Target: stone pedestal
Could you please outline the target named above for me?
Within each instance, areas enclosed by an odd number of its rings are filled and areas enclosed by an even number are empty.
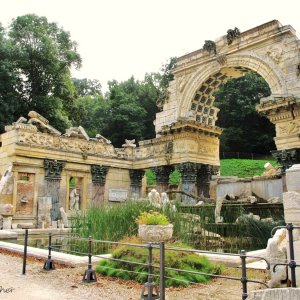
[[[294,191],[298,193],[300,193],[300,164],[295,164],[290,168],[286,170],[286,185],[287,191]]]
[[[52,201],[52,197],[38,197],[38,228],[50,228],[51,226],[51,217]]]
[[[3,230],[7,229],[11,229],[12,227],[12,216],[3,216]]]
[[[295,226],[300,226],[300,165],[293,165],[290,169],[286,170],[286,183],[288,191],[289,192],[283,193],[283,198],[285,221],[287,223],[291,223]],[[299,265],[300,261],[300,229],[294,229],[293,232],[294,246],[295,260]],[[296,269],[296,282],[297,286],[300,286],[300,269],[298,266]],[[289,245],[287,240],[287,247],[288,259],[289,257]],[[290,273],[289,271],[289,279],[290,277]]]

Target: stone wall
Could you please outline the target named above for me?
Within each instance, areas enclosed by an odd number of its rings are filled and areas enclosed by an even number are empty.
[[[272,178],[264,177],[248,179],[240,179],[236,177],[223,177],[225,178],[220,177],[217,181],[218,184],[214,183],[216,190],[216,197],[224,197],[225,195],[244,196],[250,196],[254,194],[263,199],[267,200],[274,197],[278,197],[282,198],[283,186],[282,179],[276,177]]]

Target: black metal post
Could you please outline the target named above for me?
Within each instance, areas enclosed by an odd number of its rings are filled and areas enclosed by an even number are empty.
[[[152,272],[153,272],[152,261],[152,256],[153,258],[152,252],[153,248],[151,242],[149,245],[148,260],[149,258],[148,267],[148,283],[150,283],[150,285],[153,281],[153,277]]]
[[[82,281],[87,283],[96,282],[97,282],[96,272],[92,269],[92,260],[91,262],[92,256],[92,238],[93,237],[89,236],[88,243],[88,268],[85,272],[83,276],[83,280]]]
[[[293,225],[292,223],[288,223],[286,227],[288,231],[289,241],[289,250],[290,254],[289,267],[291,271],[291,287],[296,287],[296,273],[295,271],[296,265],[294,253],[294,249],[293,234]]]
[[[26,273],[26,267],[27,253],[28,237],[28,229],[25,229],[24,245],[23,260],[22,276],[23,275],[27,274]]]
[[[160,242],[160,300],[165,300],[165,244],[164,242]]]
[[[245,250],[241,250],[240,255],[241,260],[242,274],[241,280],[242,286],[242,292],[243,290],[242,296],[242,300],[245,300],[247,297],[248,296],[247,291],[247,283],[248,281],[246,271],[246,252]]]
[[[151,300],[160,299],[157,285],[154,283],[153,282],[153,273],[152,257],[152,253],[153,247],[151,243],[149,243],[148,248],[148,280],[144,285],[144,286],[142,290],[141,297],[142,300]],[[147,289],[147,294],[146,292]]]
[[[53,234],[49,233],[48,246],[48,258],[46,262],[45,261],[43,269],[46,270],[53,270],[55,269],[54,262],[51,257],[52,241],[52,235]]]

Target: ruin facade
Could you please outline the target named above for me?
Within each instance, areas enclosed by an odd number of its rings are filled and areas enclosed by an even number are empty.
[[[227,34],[214,41],[206,41],[203,48],[179,58],[176,67],[173,71],[174,79],[170,84],[165,100],[161,104],[161,110],[156,116],[155,125],[156,137],[150,140],[141,141],[136,144],[134,140],[126,140],[122,148],[115,148],[104,136],[89,137],[83,127],[71,127],[63,134],[51,126],[47,120],[36,112],[30,112],[28,120],[22,117],[13,124],[6,126],[5,131],[0,137],[0,173],[2,177],[0,185],[0,204],[8,203],[13,205],[13,222],[38,222],[39,201],[51,197],[52,205],[50,216],[52,220],[58,220],[61,206],[66,213],[71,213],[70,207],[76,210],[83,210],[93,204],[98,204],[105,201],[123,201],[128,198],[136,199],[145,196],[144,169],[152,168],[157,178],[157,189],[160,193],[167,190],[169,175],[176,166],[182,173],[182,191],[199,196],[209,197],[209,183],[212,176],[219,172],[219,138],[223,129],[216,126],[219,108],[214,107],[214,92],[229,79],[239,77],[250,71],[254,71],[263,77],[269,85],[272,93],[270,97],[263,99],[256,109],[276,125],[276,135],[275,140],[277,148],[273,155],[287,168],[300,160],[300,74],[299,42],[292,26],[283,26],[277,21],[272,21],[241,33],[237,28],[227,31]],[[70,203],[74,197],[70,194],[76,189],[76,207]],[[183,201],[190,202],[191,198],[187,197]]]

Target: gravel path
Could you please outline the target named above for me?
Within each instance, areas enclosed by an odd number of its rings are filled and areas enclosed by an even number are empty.
[[[75,300],[80,299],[121,300],[140,299],[142,289],[142,285],[131,282],[125,282],[121,280],[111,280],[98,276],[98,283],[87,284],[81,283],[85,267],[71,268],[63,268],[57,265],[57,269],[52,271],[44,271],[42,268],[43,262],[30,258],[27,264],[26,275],[21,275],[22,269],[22,258],[18,256],[0,251],[0,300],[8,299],[19,300],[65,300],[70,299]],[[225,280],[217,280],[205,285],[195,287],[176,289],[166,289],[166,296],[167,300],[183,299],[184,300],[205,300],[209,299],[218,300],[241,300],[241,284],[239,281]],[[261,272],[253,272],[257,279],[262,279],[266,276]],[[249,290],[259,288],[258,284],[254,285],[249,284]]]

